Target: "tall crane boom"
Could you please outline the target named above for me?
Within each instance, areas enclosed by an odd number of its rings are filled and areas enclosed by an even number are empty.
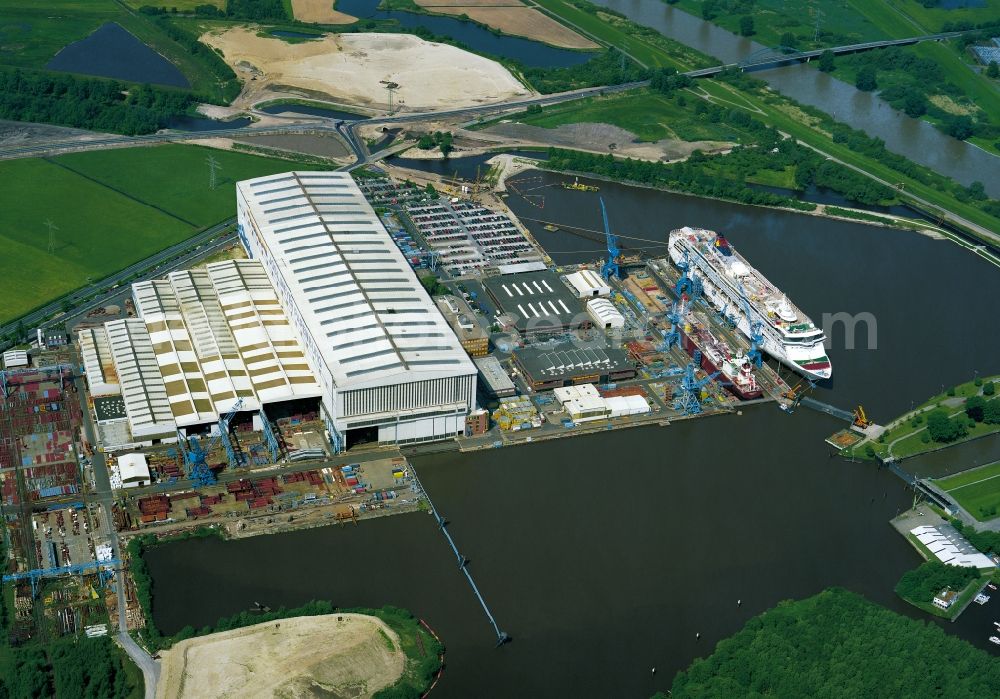
[[[622,275],[620,263],[621,254],[618,245],[617,237],[611,233],[607,214],[605,204],[602,197],[599,199],[601,208],[604,228],[606,237],[608,257],[602,267],[601,272],[603,279],[608,280],[612,276],[622,279]]]

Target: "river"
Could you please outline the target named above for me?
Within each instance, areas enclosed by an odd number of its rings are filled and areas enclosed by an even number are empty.
[[[797,64],[754,73],[755,77],[765,80],[772,88],[801,103],[817,107],[839,121],[883,139],[890,150],[967,185],[976,180],[981,180],[990,196],[1000,197],[1000,159],[973,145],[946,135],[927,122],[906,116],[872,93],[863,92],[806,64]],[[735,63],[766,47],[745,37],[738,36],[726,30],[658,0],[592,0],[597,4],[621,13],[639,24],[651,27],[665,35],[728,63]]]
[[[768,403],[731,415],[465,455],[444,453],[414,462],[502,628],[515,640],[496,650],[491,629],[430,517],[417,514],[241,541],[196,540],[154,549],[147,558],[156,583],[155,621],[169,634],[186,624],[200,626],[260,602],[275,607],[323,597],[343,606],[395,604],[412,609],[440,633],[448,647],[447,668],[435,697],[506,697],[517,696],[646,697],[669,686],[673,674],[781,599],[805,597],[833,584],[843,586],[901,613],[924,619],[891,591],[900,575],[921,559],[887,521],[912,502],[900,479],[867,463],[851,464],[832,457],[823,440],[841,424],[802,407],[790,417]],[[818,320],[823,312],[871,312],[878,321],[878,350],[845,350],[842,333],[833,332],[834,382],[819,391],[819,398],[848,409],[861,401],[876,420],[886,420],[949,383],[1000,371],[989,302],[1000,293],[997,270],[953,244],[901,231],[600,182],[615,232],[658,242],[671,227],[693,224],[722,229],[748,258]],[[518,215],[588,228],[599,227],[598,195],[551,187],[559,176],[527,172],[513,181],[544,193],[544,209],[513,194],[507,201]],[[596,257],[594,241],[529,223],[537,238],[562,260]],[[986,648],[993,602],[941,627]],[[998,442],[985,440],[972,449],[995,451]]]

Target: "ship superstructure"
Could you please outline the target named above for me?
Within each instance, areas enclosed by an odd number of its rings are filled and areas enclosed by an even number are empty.
[[[826,338],[822,329],[816,326],[811,319],[737,252],[722,235],[710,230],[686,227],[670,232],[668,249],[672,261],[700,283],[704,296],[713,306],[735,317],[737,328],[762,350],[798,372],[812,379],[826,379],[832,375],[832,367],[824,346]]]

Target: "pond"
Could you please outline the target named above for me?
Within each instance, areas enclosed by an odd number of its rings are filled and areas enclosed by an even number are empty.
[[[64,47],[46,65],[46,69],[116,79],[125,81],[185,88],[190,88],[190,83],[184,75],[175,65],[116,23],[106,23],[85,38]]]
[[[496,34],[475,23],[445,16],[431,15],[396,10],[386,11],[377,10],[380,0],[336,0],[336,10],[364,19],[394,20],[406,28],[422,27],[439,36],[445,36],[462,43],[475,51],[515,60],[529,67],[565,67],[582,64],[594,56],[594,52],[578,51],[553,47],[543,43],[522,38]]]
[[[249,117],[243,117],[225,121],[213,119],[205,117],[187,116],[181,116],[171,119],[168,123],[167,128],[179,130],[196,132],[217,131],[244,128],[253,122]]]

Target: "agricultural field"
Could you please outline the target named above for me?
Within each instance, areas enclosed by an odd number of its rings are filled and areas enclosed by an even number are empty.
[[[40,305],[153,254],[235,214],[235,181],[285,171],[295,166],[288,161],[193,146],[165,145],[149,148],[119,149],[66,155],[50,159],[13,160],[0,163],[0,186],[6,194],[5,223],[0,236],[5,252],[4,274],[0,278],[1,322],[8,322]],[[209,190],[207,156],[213,155],[221,166],[216,189]],[[52,246],[46,221],[53,223]]]
[[[950,495],[954,500],[979,521],[986,521],[996,518],[1000,507],[1000,461],[992,464],[960,473],[954,476],[936,480],[935,484]]]
[[[453,15],[463,15],[475,21],[513,36],[519,36],[556,46],[574,49],[596,49],[598,45],[535,8],[527,6],[519,0],[415,0],[417,5],[429,12]]]

